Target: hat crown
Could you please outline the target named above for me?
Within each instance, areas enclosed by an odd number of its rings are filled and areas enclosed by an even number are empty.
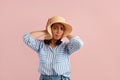
[[[63,17],[57,16],[55,16],[49,19],[49,22],[50,20],[49,24],[54,23],[61,22],[65,22],[65,19]]]

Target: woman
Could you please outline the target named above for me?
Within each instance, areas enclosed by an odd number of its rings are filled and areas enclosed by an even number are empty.
[[[70,34],[72,30],[72,26],[67,23],[63,17],[58,16],[54,16],[54,17],[48,19],[47,25],[46,26],[46,30],[36,31],[31,32],[27,32],[23,37],[23,39],[26,44],[37,52],[39,56],[40,61],[39,70],[40,74],[41,72],[40,80],[70,80],[70,72],[71,74],[70,67],[70,63],[69,56],[74,52],[80,49],[83,45],[83,43],[79,36],[74,36]],[[67,42],[62,41],[62,39],[65,37],[67,37],[69,41]],[[37,39],[42,36],[45,36],[45,38],[46,39],[42,40]]]

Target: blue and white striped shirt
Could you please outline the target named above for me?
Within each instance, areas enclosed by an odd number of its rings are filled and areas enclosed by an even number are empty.
[[[72,38],[72,39],[69,40],[69,42],[63,42],[59,45],[54,48],[51,47],[51,46],[44,43],[44,40],[39,40],[32,37],[28,31],[23,37],[23,41],[30,47],[35,50],[38,54],[40,62],[39,69],[38,69],[41,74],[46,75],[62,75],[68,77],[70,77],[70,62],[69,55],[81,48],[83,46],[83,42],[80,38],[80,37],[77,36]]]

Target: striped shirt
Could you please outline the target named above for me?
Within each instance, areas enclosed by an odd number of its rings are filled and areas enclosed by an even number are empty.
[[[70,54],[71,54],[79,49],[83,46],[83,41],[78,36],[74,37],[67,42],[68,41],[64,42],[63,42],[59,45],[54,48],[51,47],[51,46],[44,43],[44,40],[39,40],[32,37],[28,31],[23,37],[23,40],[27,45],[38,53],[39,60],[40,64],[39,65],[39,69],[38,69],[41,74],[46,75],[62,75],[68,77],[70,77],[71,70],[70,69],[70,60],[69,58]]]

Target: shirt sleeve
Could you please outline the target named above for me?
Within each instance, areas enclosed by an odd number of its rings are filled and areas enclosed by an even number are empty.
[[[83,42],[80,38],[79,36],[76,36],[71,39],[70,40],[67,44],[66,47],[67,52],[69,55],[83,47]]]
[[[40,41],[40,40],[35,39],[31,36],[29,32],[26,32],[24,36],[23,35],[23,40],[25,43],[26,44],[31,48],[37,52],[39,52],[40,46],[42,45]]]

